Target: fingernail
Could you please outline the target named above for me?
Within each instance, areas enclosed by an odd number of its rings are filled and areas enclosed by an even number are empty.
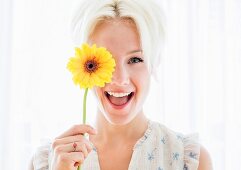
[[[80,165],[80,163],[79,162],[75,162],[74,166],[76,167]]]

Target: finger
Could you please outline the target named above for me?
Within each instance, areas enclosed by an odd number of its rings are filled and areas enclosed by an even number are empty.
[[[64,152],[68,153],[73,152],[83,152],[85,159],[88,156],[89,150],[86,144],[82,142],[75,142],[67,144],[57,146],[54,150],[54,154],[59,155],[63,153]]]
[[[75,125],[71,128],[62,134],[58,137],[57,138],[57,139],[69,136],[73,136],[75,135],[88,133],[89,134],[93,134],[93,135],[97,134],[97,132],[94,128],[89,125],[85,125],[81,124],[82,125]]]
[[[86,144],[87,146],[88,151],[90,152],[92,149],[93,148],[91,142],[88,140],[82,135],[77,135],[73,136],[70,136],[58,139],[55,139],[52,144],[52,148],[54,151],[55,147],[56,147],[60,145],[67,144],[75,142],[81,142]]]
[[[83,163],[85,159],[84,154],[81,152],[71,152],[73,153],[68,153],[68,155],[72,158],[73,162],[73,166],[76,166],[76,164],[80,164],[79,165],[83,164]]]
[[[87,158],[88,154],[89,153],[85,144],[83,143],[81,143],[80,146],[77,144],[76,151],[80,151],[84,154],[84,158]]]
[[[86,140],[84,136],[82,135],[76,135],[74,136],[69,136],[62,138],[57,138],[53,141],[52,146],[52,148],[54,148],[59,145],[66,144],[74,142],[82,142]]]
[[[93,146],[90,142],[86,142],[88,143],[85,143],[88,153],[92,151],[93,147]]]
[[[73,152],[69,153],[62,153],[59,155],[58,156],[58,162],[64,162],[72,167],[78,166],[79,165],[83,163],[85,159],[84,156],[85,155],[81,152]]]

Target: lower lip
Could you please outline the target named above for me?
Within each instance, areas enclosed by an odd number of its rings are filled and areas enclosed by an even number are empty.
[[[132,95],[132,96],[128,101],[128,102],[122,105],[116,105],[110,102],[107,96],[105,96],[110,104],[114,109],[120,110],[126,107],[132,100],[135,94],[134,92]]]

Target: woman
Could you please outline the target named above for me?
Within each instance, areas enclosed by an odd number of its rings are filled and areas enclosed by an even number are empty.
[[[143,109],[143,104],[148,93],[151,77],[159,63],[164,39],[163,22],[163,18],[160,7],[151,0],[84,0],[81,4],[73,20],[73,32],[78,44],[86,42],[107,48],[112,54],[115,60],[116,64],[111,83],[106,84],[103,88],[97,87],[93,89],[99,103],[96,124],[96,129],[88,125],[75,125],[55,139],[51,145],[41,147],[34,156],[32,169],[74,170],[80,165],[83,170],[128,170],[167,170],[186,169],[193,170],[198,169],[207,170],[212,169],[210,158],[206,150],[197,143],[196,136],[185,136],[174,132],[162,125],[147,119],[144,114]],[[89,133],[89,140],[82,135],[86,133]]]

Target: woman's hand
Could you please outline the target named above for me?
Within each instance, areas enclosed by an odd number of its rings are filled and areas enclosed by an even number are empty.
[[[86,133],[93,135],[97,134],[96,130],[90,126],[88,125],[76,125],[55,139],[52,145],[53,152],[53,156],[51,164],[52,170],[76,170],[76,167],[82,164],[85,159],[92,149],[92,147],[90,141],[86,139],[83,135]]]

